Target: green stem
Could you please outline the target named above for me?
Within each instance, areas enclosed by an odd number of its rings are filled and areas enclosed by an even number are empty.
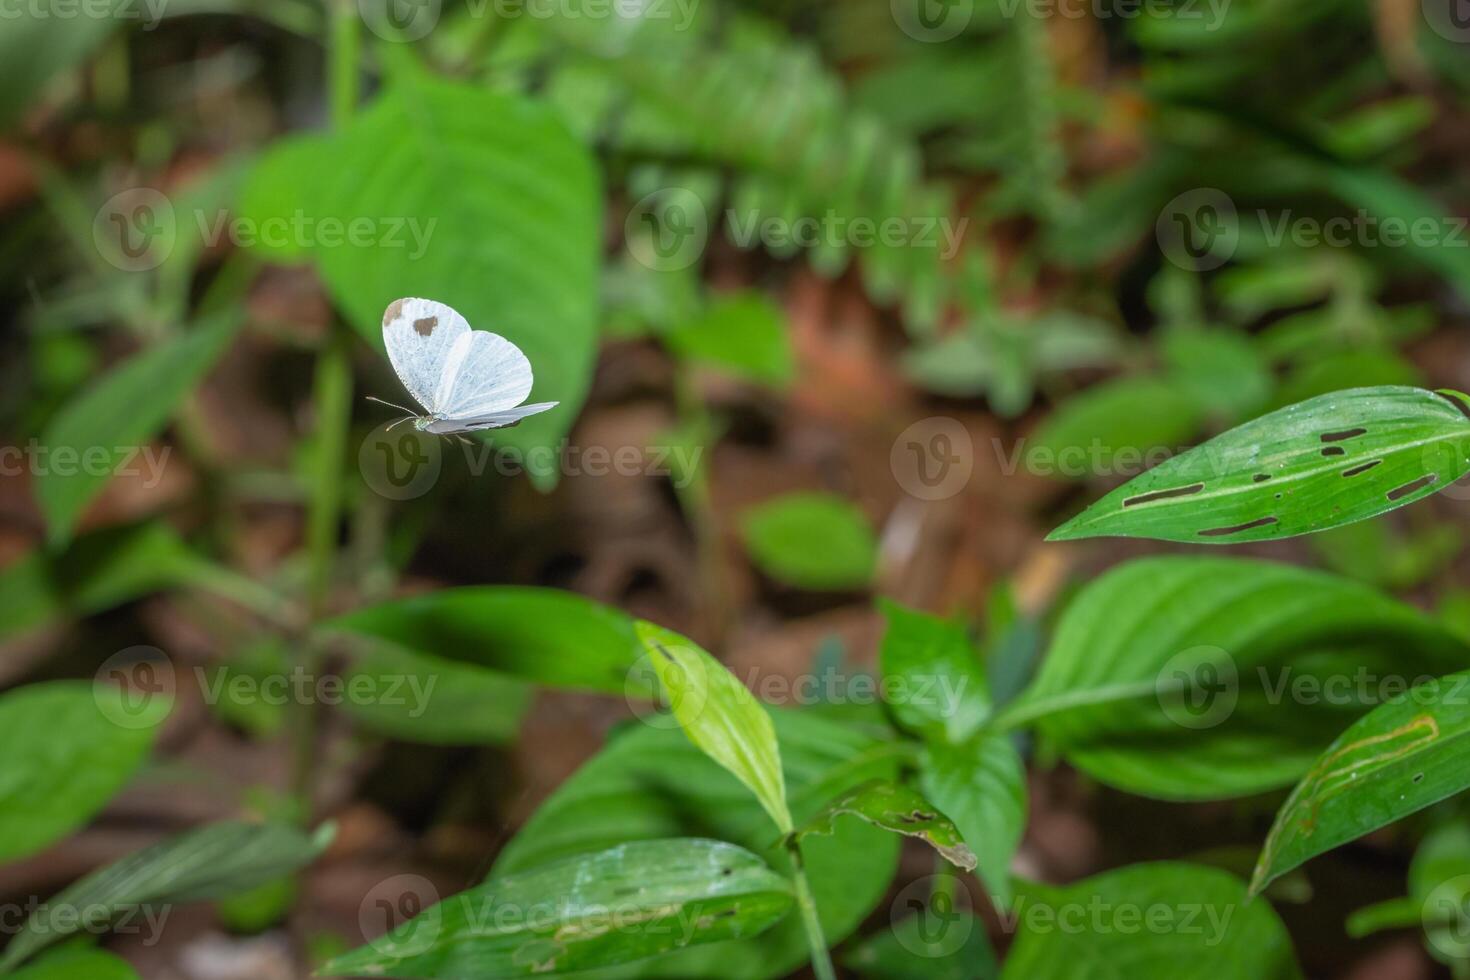
[[[353,0],[331,0],[328,48],[328,76],[330,117],[334,126],[341,128],[351,117],[359,99],[361,40],[359,19]]]
[[[316,420],[316,455],[308,516],[307,539],[309,562],[309,606],[314,620],[325,614],[333,578],[332,570],[340,524],[342,485],[342,469],[350,412],[352,381],[344,338],[334,333],[318,357],[314,381],[313,398]]]
[[[805,872],[803,859],[793,834],[787,836],[787,845],[794,869],[793,879],[796,890],[796,898],[809,944],[813,972],[817,980],[835,980],[835,972],[819,918],[815,901]]]

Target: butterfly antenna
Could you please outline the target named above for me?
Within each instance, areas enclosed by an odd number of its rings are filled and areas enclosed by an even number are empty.
[[[372,396],[366,396],[367,400],[378,403],[409,413],[409,417],[416,417],[417,413],[403,406]]]
[[[403,422],[404,422],[417,417],[413,415],[407,415],[389,424],[384,431],[389,433],[395,427]]]

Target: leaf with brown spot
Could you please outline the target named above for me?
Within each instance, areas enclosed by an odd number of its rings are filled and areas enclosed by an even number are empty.
[[[977,863],[976,856],[965,843],[955,824],[912,788],[888,781],[872,781],[856,788],[832,802],[807,824],[794,833],[798,839],[811,833],[832,834],[834,821],[840,816],[849,815],[895,833],[924,840],[949,862],[966,871],[975,870]]]

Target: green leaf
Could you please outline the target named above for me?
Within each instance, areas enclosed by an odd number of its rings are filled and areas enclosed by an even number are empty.
[[[1251,885],[1253,893],[1307,860],[1470,787],[1470,671],[1433,680],[1383,704],[1355,722],[1323,752],[1283,804],[1263,848]]]
[[[894,782],[874,781],[858,787],[832,802],[811,821],[795,832],[799,839],[813,833],[831,835],[838,816],[850,815],[894,833],[924,840],[949,862],[965,870],[976,868],[976,857],[963,841],[954,823],[914,790]]]
[[[387,736],[425,744],[452,745],[501,744],[513,741],[533,696],[531,686],[493,671],[437,657],[384,647],[370,652],[355,660],[343,677],[344,709],[364,728]]]
[[[520,872],[571,855],[601,850],[623,842],[692,834],[729,840],[764,855],[773,866],[785,867],[786,852],[771,828],[769,816],[744,785],[697,749],[665,716],[655,715],[617,736],[548,798],[498,856],[496,875]],[[902,744],[882,742],[852,727],[804,712],[773,711],[794,817],[804,823],[835,796],[870,779],[896,779],[895,755]],[[899,848],[899,838],[858,821],[840,822],[832,837],[809,837],[800,845],[826,938],[835,945],[852,932],[883,898],[893,875]],[[680,953],[616,976],[660,977],[675,980],[754,980],[784,976],[801,966],[809,955],[806,936],[798,916],[792,916],[760,938]]]
[[[1007,735],[980,734],[964,745],[929,744],[920,760],[919,783],[926,797],[952,818],[979,864],[979,875],[997,905],[1010,901],[1010,867],[1026,823],[1027,799],[1024,765]]]
[[[495,878],[437,905],[367,945],[329,961],[318,973],[431,978],[550,976],[634,962],[690,946],[759,935],[783,918],[793,903],[789,883],[755,855],[732,844],[698,838],[630,842],[599,853],[566,859],[545,867]]]
[[[1047,539],[1063,540],[1108,535],[1215,544],[1291,537],[1368,518],[1440,491],[1470,470],[1470,422],[1458,406],[1441,395],[1414,388],[1380,387],[1336,392],[1267,414],[1171,459],[1117,489],[1056,530]]]
[[[0,695],[0,731],[7,732],[5,772],[0,784],[0,863],[37,852],[83,825],[104,806],[142,764],[172,703],[166,698],[151,698],[141,713],[122,690],[107,684],[76,681],[57,681],[27,685]]]
[[[147,594],[188,580],[197,558],[166,524],[153,523],[100,530],[82,536],[58,556],[35,550],[0,570],[0,640],[70,616],[77,617],[99,612]]]
[[[1025,452],[1025,466],[1033,473],[1077,479],[1129,472],[1160,451],[1172,452],[1196,433],[1203,421],[1203,408],[1198,400],[1176,381],[1149,377],[1131,377],[1098,384],[1067,400],[1038,428]]]
[[[802,492],[785,495],[745,511],[741,525],[744,541],[758,567],[776,580],[800,588],[820,590],[863,588],[872,580],[877,558],[877,541],[864,513],[853,503],[830,493]]]
[[[59,410],[41,436],[40,443],[48,449],[50,465],[35,474],[34,491],[48,525],[50,542],[57,545],[68,540],[81,513],[117,468],[138,465],[136,457],[142,446],[158,433],[185,395],[196,385],[221,356],[244,320],[238,313],[231,313],[132,356]]]
[[[1446,920],[1436,920],[1432,913],[1445,911],[1437,902],[1458,884],[1470,880],[1470,828],[1457,821],[1440,825],[1426,835],[1415,851],[1408,873],[1408,895],[1358,909],[1349,916],[1344,928],[1350,936],[1357,938],[1388,929],[1424,926],[1427,933],[1444,929],[1463,915],[1459,905],[1464,889],[1451,893],[1456,907]],[[1437,952],[1439,945],[1432,937],[1428,947]],[[1463,938],[1451,937],[1451,941],[1463,947]]]
[[[364,338],[381,351],[381,319],[390,301],[405,296],[425,296],[453,306],[475,327],[503,335],[524,350],[536,373],[532,400],[561,402],[559,407],[494,434],[495,445],[523,453],[528,472],[540,487],[555,485],[560,469],[556,451],[585,399],[596,353],[598,274],[603,210],[596,166],[586,147],[572,136],[555,110],[523,97],[469,84],[438,80],[410,70],[397,72],[384,94],[354,118],[340,135],[293,142],[264,157],[242,199],[256,228],[271,220],[290,222],[297,207],[311,220],[303,237],[332,295]],[[325,221],[346,229],[363,220],[373,229],[367,240],[325,235]],[[296,258],[300,248],[267,248],[271,257]],[[400,402],[401,394],[385,390],[379,395]]]
[[[1301,977],[1286,928],[1265,899],[1249,900],[1243,882],[1224,871],[1186,863],[1162,862],[1135,865],[1091,877],[1017,909],[1019,933],[1004,963],[1002,977],[1011,980],[1069,980],[1080,975],[1109,980],[1216,980],[1223,977],[1263,980],[1296,980]]]
[[[1318,572],[1245,559],[1166,557],[1129,561],[1087,585],[1066,608],[1035,682],[996,719],[1002,725],[1032,721],[1072,764],[1108,784],[1136,793],[1170,799],[1224,798],[1263,791],[1298,779],[1343,726],[1394,691],[1386,684],[1451,672],[1467,662],[1467,646],[1440,623],[1365,586]],[[1361,676],[1383,683],[1359,683]]]
[[[700,316],[682,322],[664,338],[669,347],[682,357],[711,364],[739,377],[777,387],[786,387],[794,377],[795,367],[783,311],[762,292],[750,291],[714,298]]]
[[[957,913],[951,909],[944,912],[924,910],[898,920],[890,929],[865,938],[851,948],[842,961],[844,966],[871,980],[995,980],[1000,970],[983,921],[966,911]],[[963,941],[952,946],[951,930],[965,929]],[[938,931],[926,919],[930,914],[944,917]],[[969,920],[966,924],[959,916]]]
[[[880,599],[878,605],[887,624],[880,650],[884,695],[900,725],[927,738],[961,742],[976,730],[990,712],[991,705],[986,677],[964,626],[906,608],[890,600]]]
[[[784,835],[793,831],[792,818],[788,809],[780,754],[770,714],[732,673],[701,648],[674,632],[645,621],[638,621],[634,627],[663,689],[673,715],[691,742],[750,789]]]
[[[116,955],[101,950],[69,946],[52,951],[33,964],[8,975],[9,980],[139,980],[139,976],[129,963]]]
[[[324,630],[348,632],[390,643],[416,654],[462,661],[535,683],[610,693],[652,695],[652,686],[635,671],[641,651],[630,616],[570,592],[532,587],[470,586],[436,591],[372,605],[323,623]]]
[[[1248,336],[1226,329],[1175,329],[1165,334],[1161,347],[1171,378],[1209,412],[1228,421],[1245,418],[1261,409],[1270,396],[1273,380],[1267,366]]]
[[[6,948],[0,969],[10,968],[49,945],[82,930],[94,932],[119,915],[142,906],[192,902],[238,894],[309,863],[325,848],[332,835],[330,825],[313,838],[284,823],[260,824],[225,822],[206,826],[137,851],[74,882],[37,909]]]

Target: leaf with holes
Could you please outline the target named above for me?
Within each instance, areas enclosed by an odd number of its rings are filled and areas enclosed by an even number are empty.
[[[1470,787],[1470,672],[1462,672],[1427,682],[1380,706],[1351,725],[1319,757],[1282,806],[1265,843],[1251,883],[1252,893],[1309,859]]]
[[[1262,561],[1219,557],[1163,557],[1127,562],[1087,585],[1064,611],[1034,684],[996,716],[997,725],[1033,723],[1070,763],[1108,784],[1132,792],[1169,799],[1227,798],[1266,790],[1298,780],[1346,723],[1421,677],[1443,676],[1470,663],[1470,648],[1440,623],[1363,585],[1322,573]]]
[[[794,828],[787,805],[781,761],[771,717],[739,680],[709,654],[679,634],[644,620],[634,625],[668,700],[673,716],[689,738],[698,748],[744,783],[757,798],[783,834]]]
[[[965,870],[974,870],[977,862],[975,855],[966,845],[954,823],[917,792],[900,784],[884,781],[874,781],[858,787],[832,802],[810,822],[795,832],[799,838],[814,833],[829,835],[833,833],[835,820],[841,816],[850,815],[894,833],[924,840],[949,862]]]
[[[1102,536],[1141,537],[1197,543],[1230,543],[1282,538],[1313,532],[1368,518],[1440,491],[1470,471],[1470,421],[1457,403],[1442,395],[1416,388],[1386,386],[1336,392],[1280,409],[1229,431],[1158,466],[1102,498],[1048,536],[1050,541]]]
[[[495,878],[433,906],[365,946],[329,961],[319,974],[436,978],[553,976],[635,962],[693,946],[759,935],[785,917],[793,902],[790,884],[757,856],[733,844],[699,838],[632,842],[527,871]]]

